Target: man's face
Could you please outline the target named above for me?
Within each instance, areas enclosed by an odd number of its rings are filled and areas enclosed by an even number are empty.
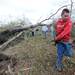
[[[65,12],[64,12],[62,16],[62,18],[65,22],[68,18],[69,16],[69,13]]]

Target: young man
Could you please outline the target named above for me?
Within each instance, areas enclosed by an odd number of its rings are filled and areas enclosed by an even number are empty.
[[[69,15],[69,11],[66,7],[65,9],[63,9],[61,14],[61,18],[57,20],[59,21],[56,22],[56,29],[55,27],[56,33],[55,39],[57,50],[57,56],[56,67],[58,71],[62,71],[63,65],[62,67],[62,63],[63,55],[70,57],[73,55],[72,52],[71,39],[70,41],[71,37],[71,32],[72,26],[72,22]]]

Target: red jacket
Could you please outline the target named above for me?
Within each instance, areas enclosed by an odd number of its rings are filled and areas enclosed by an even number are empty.
[[[56,40],[59,41],[63,40],[65,42],[69,41],[71,37],[71,33],[72,25],[72,20],[71,22],[70,18],[69,16],[66,22],[63,21],[63,19],[59,19],[56,23]]]

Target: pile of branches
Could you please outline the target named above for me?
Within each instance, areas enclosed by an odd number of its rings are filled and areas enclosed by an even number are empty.
[[[17,65],[17,61],[16,57],[12,56],[8,56],[4,54],[0,53],[0,75],[16,75],[14,74],[15,72],[15,66]]]

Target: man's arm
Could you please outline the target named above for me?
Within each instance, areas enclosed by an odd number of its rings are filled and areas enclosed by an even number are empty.
[[[66,26],[62,32],[57,36],[55,38],[56,41],[61,40],[64,36],[70,32],[71,32],[72,24],[73,23],[68,23],[68,25],[66,25]]]

